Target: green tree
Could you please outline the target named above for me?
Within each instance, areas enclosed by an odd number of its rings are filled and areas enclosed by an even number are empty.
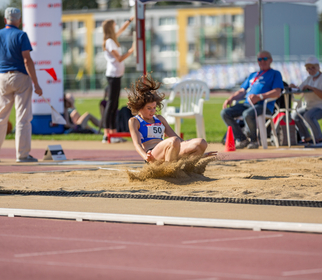
[[[0,29],[4,28],[5,24],[4,23],[4,10],[0,10]]]
[[[120,0],[109,0],[108,4],[108,8],[122,8],[122,4]]]
[[[7,7],[16,7],[20,9],[21,11],[22,9],[22,0],[11,0],[7,5],[2,7],[2,9],[0,9],[0,29],[4,28],[5,24],[4,23],[4,12]]]
[[[5,6],[3,7],[3,11],[8,7],[12,7],[19,8],[21,11],[22,7],[22,0],[10,0],[10,1],[7,6]]]
[[[65,10],[70,10],[89,9],[94,9],[98,8],[98,5],[96,1],[94,0],[62,0],[62,9]]]

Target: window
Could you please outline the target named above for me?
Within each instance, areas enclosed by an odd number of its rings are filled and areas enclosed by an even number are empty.
[[[99,20],[95,22],[95,28],[98,28],[102,26],[103,21],[101,20]]]
[[[174,44],[164,44],[166,45],[161,45],[160,50],[160,52],[173,51],[177,50],[176,49],[176,45]]]
[[[244,19],[243,15],[235,15],[233,16],[232,17],[232,24],[235,32],[237,32],[242,33],[244,29]]]
[[[99,53],[103,52],[102,46],[95,46],[94,53],[95,51],[95,55],[97,55]]]
[[[163,17],[159,18],[159,25],[161,26],[172,25],[176,25],[177,21],[176,23],[176,18],[174,17]]]
[[[188,17],[188,26],[192,26],[196,25],[196,18],[194,17]]]
[[[243,24],[243,15],[233,15],[232,18],[232,22],[235,24],[241,24],[239,25]]]
[[[78,27],[79,29],[84,27],[84,25],[85,27],[84,22],[80,21],[79,23],[78,21]]]
[[[208,26],[214,26],[218,25],[218,18],[215,16],[206,16],[205,19],[205,25]]]
[[[195,47],[196,47],[194,43],[189,43],[188,49],[190,52],[194,52],[195,51]]]
[[[85,53],[85,51],[84,47],[80,46],[78,48],[79,52],[79,56],[80,55]]]

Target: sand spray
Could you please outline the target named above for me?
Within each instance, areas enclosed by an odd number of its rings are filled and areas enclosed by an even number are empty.
[[[130,181],[143,181],[154,178],[163,178],[167,177],[176,178],[186,178],[193,174],[202,174],[206,171],[206,167],[209,163],[217,160],[217,156],[202,158],[204,157],[189,157],[181,158],[180,160],[171,162],[157,161],[152,163],[146,164],[140,172],[133,172],[129,170],[126,170]]]

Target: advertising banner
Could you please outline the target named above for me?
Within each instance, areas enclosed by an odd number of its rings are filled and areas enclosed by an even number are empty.
[[[63,113],[63,70],[62,59],[63,55],[62,46],[62,0],[22,0],[23,30],[27,33],[33,49],[31,56],[34,62],[39,84],[43,91],[43,95],[59,113]],[[43,98],[33,93],[32,100],[32,110],[34,116],[49,115],[51,114],[51,109]],[[52,76],[54,71],[56,75],[55,80]],[[34,132],[34,124],[33,126],[33,134]],[[50,71],[51,68],[55,69]]]

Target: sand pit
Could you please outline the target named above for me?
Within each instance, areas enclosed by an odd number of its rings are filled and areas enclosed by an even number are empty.
[[[322,201],[322,157],[295,158],[260,160],[227,161],[219,160],[209,162],[204,172],[200,171],[179,172],[162,178],[129,179],[127,171],[136,167],[123,165],[113,166],[112,170],[100,169],[89,171],[53,172],[28,174],[16,173],[0,174],[0,190],[10,189],[21,190],[37,190],[86,191],[96,193],[121,193],[187,196],[200,196],[267,199],[315,200]],[[143,163],[133,174],[138,174],[145,168]]]

